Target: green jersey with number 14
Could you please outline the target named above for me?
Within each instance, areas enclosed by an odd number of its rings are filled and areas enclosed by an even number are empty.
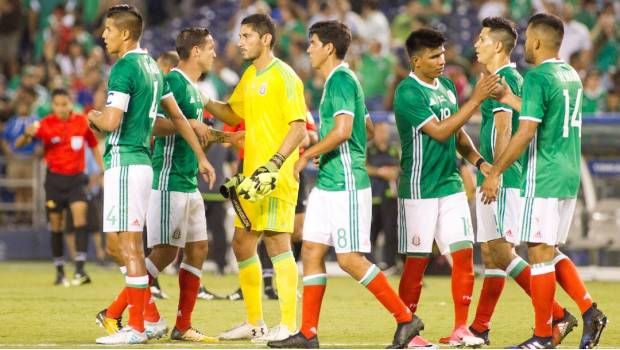
[[[126,165],[150,165],[150,139],[159,104],[162,96],[168,93],[167,89],[164,85],[163,76],[155,61],[144,51],[139,48],[128,52],[113,65],[108,83],[108,98],[105,106],[119,108],[124,112],[119,127],[115,130],[107,134],[105,151],[103,156],[106,169]]]
[[[539,123],[536,134],[532,140],[526,153],[523,170],[524,181],[521,188],[522,196],[527,197],[552,198],[576,198],[580,183],[581,123],[581,105],[583,89],[579,74],[569,65],[560,60],[550,59],[537,66],[526,74],[523,87],[522,106],[520,120],[531,120]]]

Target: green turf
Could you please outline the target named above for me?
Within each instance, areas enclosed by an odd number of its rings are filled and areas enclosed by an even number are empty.
[[[68,288],[52,286],[53,270],[51,263],[1,263],[0,271],[0,347],[95,347],[94,339],[105,334],[94,323],[95,314],[109,304],[122,285],[122,279],[117,269],[88,268],[94,283],[86,286]],[[393,319],[364,288],[350,278],[335,277],[329,279],[322,310],[319,330],[321,345],[327,347],[382,348],[390,342],[395,327]],[[532,334],[533,314],[530,302],[514,282],[508,281],[504,294],[498,305],[492,325],[491,339],[493,347],[504,347],[524,340]],[[451,331],[453,317],[449,278],[431,277],[426,279],[418,314],[425,322],[426,328],[422,335],[434,342]],[[206,301],[198,300],[192,324],[209,335],[215,335],[244,319],[243,302]],[[620,330],[612,318],[620,312],[620,303],[617,298],[620,283],[590,282],[587,287],[611,320],[602,338],[601,347],[620,347]],[[158,301],[158,307],[171,327],[174,321],[178,293],[176,277],[164,275],[160,279],[163,288],[171,296],[170,300]],[[207,274],[202,278],[211,290],[220,294],[228,293],[237,288],[237,276],[217,277]],[[228,342],[215,345],[172,343],[167,339],[149,343],[146,347],[265,347],[246,342]],[[279,320],[277,301],[264,300],[264,308],[267,325],[272,325]],[[577,347],[581,331],[580,326],[565,341],[561,348]],[[557,298],[574,314],[579,314],[576,307],[561,290]],[[481,282],[478,278],[469,320],[474,314]],[[397,285],[397,278],[392,278],[393,285]]]

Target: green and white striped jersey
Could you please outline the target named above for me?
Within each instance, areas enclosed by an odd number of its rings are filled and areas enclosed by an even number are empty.
[[[561,60],[551,58],[535,67],[526,74],[523,87],[522,106],[520,120],[531,120],[539,123],[536,133],[528,148],[524,162],[523,171],[524,181],[521,188],[521,193],[523,197],[554,198],[576,198],[580,184],[581,126],[581,105],[583,93],[583,87],[578,73],[569,65]]]
[[[433,119],[443,120],[449,117],[458,110],[457,94],[453,82],[445,77],[439,77],[432,85],[422,81],[412,71],[409,76],[400,82],[396,90],[394,102],[394,111],[402,148],[401,165],[398,194],[399,198],[414,199],[439,198],[463,191],[463,185],[457,168],[456,149],[456,135],[452,135],[446,142],[439,142],[426,134],[421,130],[426,123]]]
[[[188,143],[178,134],[162,137],[156,137],[152,163],[154,172],[153,189],[162,191],[193,192],[197,190],[197,175],[198,163],[197,159]],[[186,118],[203,121],[203,103],[202,96],[198,88],[183,71],[175,68],[165,77],[165,81],[173,94],[176,101]]]
[[[322,190],[333,191],[358,190],[370,187],[370,181],[366,167],[366,133],[365,118],[369,114],[364,103],[365,99],[360,83],[353,72],[343,63],[335,68],[328,77],[326,81],[319,109],[320,117],[320,124],[319,133],[322,140],[335,126],[335,116],[341,114],[349,115],[353,120],[352,133],[350,139],[340,145],[335,149],[320,156],[318,180],[316,186]]]
[[[163,76],[155,61],[144,50],[136,49],[126,53],[112,67],[108,84],[108,96],[106,106],[118,108],[124,111],[119,127],[114,131],[107,134],[105,151],[103,157],[106,169],[124,165],[151,165],[150,156],[150,139],[160,100],[169,93],[164,83]]]

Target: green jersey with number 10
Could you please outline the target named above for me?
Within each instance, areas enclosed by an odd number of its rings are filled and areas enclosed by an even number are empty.
[[[523,175],[524,179],[521,189],[522,196],[526,197],[553,198],[576,198],[580,183],[581,127],[581,106],[583,91],[581,80],[577,72],[569,65],[560,60],[550,59],[537,66],[526,74],[523,87],[522,106],[520,120],[531,120],[539,123],[536,134],[532,140],[524,158]]]

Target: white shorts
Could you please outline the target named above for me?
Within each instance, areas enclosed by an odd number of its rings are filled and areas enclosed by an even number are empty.
[[[309,195],[303,230],[303,240],[329,245],[335,248],[336,253],[362,252],[367,253],[371,252],[370,231],[372,211],[372,196],[370,188],[353,191],[326,191],[314,187]]]
[[[453,244],[460,242],[473,242],[474,236],[470,211],[465,193],[461,192],[444,197],[424,199],[398,199],[398,213],[399,253],[404,254],[408,253],[415,254],[428,254],[432,252],[433,243],[435,240],[442,254],[448,254],[462,247]]]
[[[543,243],[549,245],[554,245],[563,244],[566,242],[576,205],[576,198],[561,199],[555,198],[524,198],[520,219],[521,227],[520,231],[521,235],[521,241],[533,243]]]
[[[144,227],[146,214],[148,206],[153,177],[152,167],[148,165],[129,165],[114,167],[105,171],[104,176],[104,197],[103,220],[103,232],[142,232]]]
[[[519,218],[522,199],[520,196],[520,190],[515,188],[506,188],[500,187],[498,194],[497,201],[487,205],[482,202],[482,195],[479,191],[479,188],[476,189],[476,205],[477,229],[476,242],[486,242],[501,238],[505,238],[509,242],[517,246],[520,242],[519,227]]]
[[[205,241],[208,239],[207,235],[206,220],[204,204],[201,194],[197,191],[188,193],[183,192],[152,190],[147,215],[147,245],[149,248],[161,244],[183,247],[189,242]]]

